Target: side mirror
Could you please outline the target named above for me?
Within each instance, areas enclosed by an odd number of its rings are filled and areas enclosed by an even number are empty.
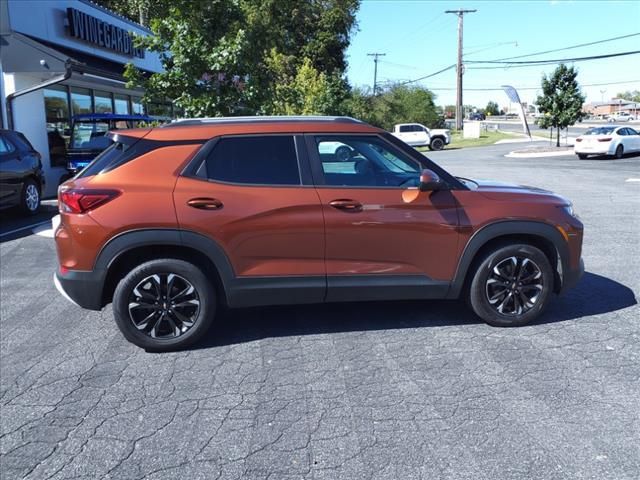
[[[431,170],[426,169],[421,172],[420,179],[419,190],[423,192],[428,191],[436,191],[442,188],[443,182],[437,174]]]

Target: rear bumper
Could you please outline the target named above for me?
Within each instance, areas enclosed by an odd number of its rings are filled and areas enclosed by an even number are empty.
[[[54,275],[54,283],[58,291],[66,298],[73,303],[83,308],[93,310],[101,310],[103,306],[102,297],[104,281],[104,273],[100,271],[68,271],[64,273],[57,271]]]
[[[572,288],[576,285],[583,275],[585,270],[583,258],[580,258],[579,264],[578,268],[569,270],[563,273],[563,280],[561,289],[559,293],[563,293]]]
[[[610,155],[614,153],[610,144],[607,144],[603,146],[594,146],[590,148],[585,148],[582,146],[578,147],[574,147],[574,154],[597,155]]]

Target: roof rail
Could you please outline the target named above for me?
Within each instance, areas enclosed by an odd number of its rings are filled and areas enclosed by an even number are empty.
[[[258,122],[262,123],[295,122],[325,122],[348,123],[365,123],[361,121],[348,116],[314,116],[300,115],[298,116],[249,116],[227,117],[191,118],[180,119],[164,125],[160,128],[168,128],[176,126],[211,125],[242,123],[251,123]]]

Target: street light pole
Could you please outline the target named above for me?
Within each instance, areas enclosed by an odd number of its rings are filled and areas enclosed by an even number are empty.
[[[463,124],[463,67],[462,63],[463,51],[463,18],[465,13],[472,13],[478,10],[462,9],[456,10],[446,10],[445,13],[450,13],[458,15],[458,46],[457,69],[457,87],[456,110],[456,129],[461,131]]]

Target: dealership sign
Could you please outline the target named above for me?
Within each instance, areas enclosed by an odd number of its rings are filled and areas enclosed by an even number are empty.
[[[145,53],[144,49],[135,47],[133,41],[133,34],[128,31],[73,8],[67,8],[69,32],[71,36],[84,41],[118,53],[132,57],[145,58]]]

